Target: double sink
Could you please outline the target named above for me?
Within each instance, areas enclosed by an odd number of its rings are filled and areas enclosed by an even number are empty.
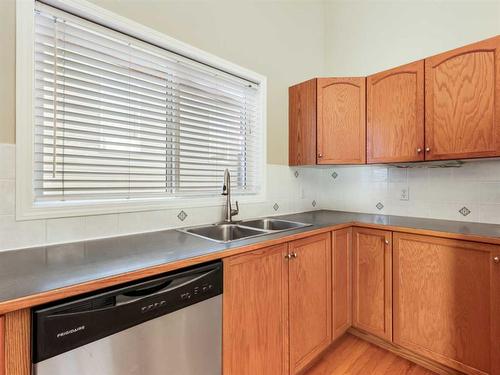
[[[313,225],[304,223],[297,222],[278,219],[266,218],[262,219],[258,219],[235,222],[236,223],[224,223],[208,225],[182,229],[180,231],[206,239],[221,243],[228,243],[239,240],[290,230],[298,229]]]

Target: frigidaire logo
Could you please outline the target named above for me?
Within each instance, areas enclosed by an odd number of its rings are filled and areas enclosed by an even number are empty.
[[[85,330],[85,325],[83,325],[78,327],[62,332],[58,333],[56,336],[58,338],[60,338],[70,334],[73,334],[80,331]]]

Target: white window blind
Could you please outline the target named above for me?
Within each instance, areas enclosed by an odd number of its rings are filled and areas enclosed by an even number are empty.
[[[206,197],[220,195],[224,171],[227,167],[232,175],[232,190],[241,194],[254,194],[258,192],[260,179],[261,131],[259,107],[259,85],[237,77],[40,3],[36,3],[35,17],[34,180],[35,201],[98,201],[158,197]]]

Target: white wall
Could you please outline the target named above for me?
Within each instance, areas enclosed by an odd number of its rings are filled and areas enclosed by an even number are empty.
[[[356,0],[350,1],[334,0],[326,2],[325,13],[325,70],[327,75],[338,76],[364,76],[413,61],[476,41],[500,34],[500,1],[469,0],[465,1],[446,1]],[[323,207],[343,210],[494,223],[500,224],[500,161],[471,161],[459,168],[429,168],[424,163],[409,169],[400,169],[383,166],[341,167],[329,169],[324,172],[324,180],[329,182],[321,200]],[[400,201],[400,193],[402,188],[409,188],[409,201]],[[465,216],[458,211],[465,206],[472,212]],[[385,206],[380,210],[375,207],[379,201]],[[330,178],[333,170],[339,175],[336,179]]]

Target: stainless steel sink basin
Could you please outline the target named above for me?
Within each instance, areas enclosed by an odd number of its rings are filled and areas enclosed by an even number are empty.
[[[228,242],[237,240],[256,236],[266,234],[267,232],[260,230],[244,227],[234,224],[215,224],[217,225],[212,225],[190,228],[183,230],[184,232],[195,235],[218,242]]]
[[[312,225],[313,224],[308,224],[284,220],[268,218],[261,219],[247,220],[232,224],[228,224],[224,223],[193,227],[192,228],[180,229],[180,231],[206,239],[218,242],[225,243],[283,231],[296,229]]]
[[[259,219],[244,221],[240,222],[239,225],[269,231],[278,231],[295,229],[309,226],[312,224],[307,224],[303,223],[284,220],[268,218]]]

